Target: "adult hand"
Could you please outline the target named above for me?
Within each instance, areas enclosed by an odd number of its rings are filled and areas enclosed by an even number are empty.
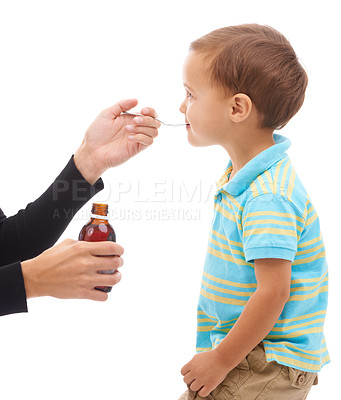
[[[136,106],[138,102],[136,99],[129,99],[123,100],[111,107],[102,111],[90,126],[86,132],[84,139],[81,145],[74,155],[74,161],[76,166],[83,176],[90,184],[94,184],[104,171],[109,168],[117,166],[123,163],[152,144],[154,139],[158,134],[157,130],[160,126],[160,123],[154,119],[158,116],[153,108],[144,108],[140,111],[143,117],[135,117],[127,115],[121,115],[121,113],[129,110]]]
[[[117,270],[113,275],[99,274],[97,271],[117,269],[123,265],[123,260],[121,257],[124,251],[122,247],[116,243],[108,241],[96,242],[74,241],[76,240],[67,239],[59,244],[45,251],[38,256],[32,259],[21,262],[27,298],[42,296],[51,296],[64,299],[88,299],[100,301],[104,301],[108,299],[108,294],[95,289],[96,286],[112,286],[118,283],[121,278],[121,274]]]

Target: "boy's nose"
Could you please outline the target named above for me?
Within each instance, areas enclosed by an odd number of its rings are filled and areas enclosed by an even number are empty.
[[[179,111],[180,109],[180,112],[185,114],[186,110],[185,101],[187,100],[184,100],[180,106]]]

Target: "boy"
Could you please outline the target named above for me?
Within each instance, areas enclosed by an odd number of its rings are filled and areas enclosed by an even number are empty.
[[[307,80],[307,76],[289,42],[272,27],[250,24],[217,29],[193,42],[184,65],[184,84],[187,94],[179,110],[185,114],[189,142],[195,146],[222,145],[231,158],[218,186],[214,201],[215,210],[211,229],[198,306],[197,355],[180,370],[189,389],[179,399],[275,399],[305,399],[312,385],[317,383],[317,372],[330,361],[323,333],[323,325],[327,306],[328,274],[323,239],[316,210],[295,171],[289,157],[285,152],[291,144],[290,140],[272,131],[283,128],[303,104]]]

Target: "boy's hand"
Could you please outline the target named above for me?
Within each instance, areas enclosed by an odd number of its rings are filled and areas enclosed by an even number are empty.
[[[227,362],[214,348],[214,350],[202,352],[195,355],[190,362],[184,365],[181,370],[181,373],[184,377],[184,382],[189,386],[191,390],[198,392],[199,396],[206,397],[221,383],[232,368],[229,367]]]
[[[122,112],[127,111],[136,106],[138,102],[136,99],[123,100],[111,107],[102,111],[90,126],[86,132],[84,139],[81,145],[74,155],[74,161],[77,168],[83,176],[90,184],[94,184],[101,175],[109,168],[117,166],[123,163],[152,144],[154,139],[158,134],[157,130],[161,124],[156,120],[157,114],[153,108],[144,108],[140,111],[143,117],[136,117],[128,115],[121,115]]]

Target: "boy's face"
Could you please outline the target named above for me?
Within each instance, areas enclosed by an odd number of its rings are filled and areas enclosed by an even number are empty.
[[[186,97],[180,107],[180,111],[185,114],[187,124],[188,139],[189,143],[195,146],[207,146],[215,144],[222,144],[225,140],[231,126],[231,121],[228,114],[229,106],[229,100],[227,96],[224,97],[222,93],[210,83],[208,78],[204,72],[202,67],[203,63],[202,58],[202,54],[192,51],[190,51],[185,61],[183,71],[183,80],[186,93]]]

